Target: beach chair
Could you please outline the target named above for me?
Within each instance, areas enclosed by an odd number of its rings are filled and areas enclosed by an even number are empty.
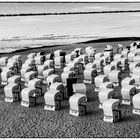
[[[95,56],[95,60],[99,59],[99,58],[104,56],[104,54],[100,52],[98,53],[96,53]]]
[[[63,98],[63,94],[58,90],[51,90],[47,91],[44,95],[45,105],[44,110],[49,110],[53,111],[61,109],[61,102]]]
[[[74,60],[75,56],[74,54],[67,54],[65,57],[66,66],[69,62],[70,62]]]
[[[35,88],[36,89],[35,94],[36,98],[38,96],[42,96],[43,95],[42,90],[42,88],[41,83],[42,85],[42,80],[37,78],[35,78],[31,80],[28,82],[28,87]]]
[[[43,65],[45,60],[44,56],[40,55],[38,55],[34,57],[35,63],[36,66]]]
[[[104,51],[113,51],[113,47],[110,45],[106,45]]]
[[[33,71],[34,68],[32,67],[27,67],[29,66],[25,67],[22,68],[20,74],[21,72],[21,81],[25,81],[25,73],[32,71]]]
[[[114,83],[112,84],[115,86],[119,86],[121,82],[122,78],[121,77],[121,72],[118,70],[114,70],[110,72],[109,75],[109,81]]]
[[[60,82],[60,78],[59,75],[53,74],[49,76],[48,75],[46,82],[47,80],[47,89],[50,89],[50,85],[53,83],[58,82]]]
[[[1,57],[0,60],[0,67],[3,67],[7,66],[8,61],[8,57]]]
[[[130,63],[134,62],[134,57],[137,55],[136,52],[132,52],[130,51],[128,55],[128,63]]]
[[[121,53],[124,58],[128,58],[128,55],[130,51],[128,49],[124,49]]]
[[[99,58],[103,60],[103,66],[105,66],[110,63],[109,57],[107,56],[103,56]]]
[[[12,77],[14,75],[12,71],[13,70],[4,70],[6,71],[2,71],[1,74],[1,84],[3,85],[7,85],[8,83],[8,78]]]
[[[123,57],[123,55],[121,54],[115,54],[114,57],[114,61],[117,61]]]
[[[88,56],[83,54],[84,55],[81,55],[78,57],[82,59],[81,63],[83,63],[85,65],[89,63]]]
[[[54,60],[54,53],[49,54],[45,55],[45,60]]]
[[[62,83],[65,85],[63,86],[67,86],[67,78],[71,78],[75,77],[75,73],[71,71],[67,72],[63,72],[61,75]]]
[[[47,70],[48,68],[48,66],[44,65],[40,65],[37,67],[38,77],[39,78],[43,78],[43,71]]]
[[[119,59],[116,61],[112,61],[110,64],[115,66],[115,70],[119,70],[122,71],[121,62],[121,60]]]
[[[118,44],[117,53],[121,54],[123,50],[124,49],[122,44]]]
[[[83,49],[81,48],[77,48],[73,51],[76,53],[76,57],[78,57],[83,54]]]
[[[86,63],[85,69],[95,69],[96,68],[96,64],[94,63],[88,63],[87,65]]]
[[[92,49],[88,52],[87,56],[88,55],[89,62],[92,63],[95,59],[96,49]]]
[[[22,89],[21,93],[21,97],[22,101],[21,99],[21,105],[25,107],[32,107],[36,105],[36,94],[35,96],[36,89],[31,87],[27,87],[23,89]]]
[[[91,83],[89,84],[94,83],[94,79],[97,75],[97,70],[95,69],[85,69],[84,72],[84,81],[82,82],[87,83]]]
[[[96,64],[97,73],[98,72],[102,72],[104,66],[103,63],[104,65],[104,60],[100,58],[98,60],[97,58],[94,62],[94,64]]]
[[[108,81],[108,79],[106,75],[99,75],[97,76],[96,76],[94,80],[95,84],[95,91],[99,92],[97,91],[99,91],[99,86],[100,84]]]
[[[54,52],[54,57],[60,57],[60,52],[61,54],[62,50],[57,50],[55,51]]]
[[[36,53],[32,53],[28,54],[27,58],[30,59],[34,59],[34,58],[36,55]]]
[[[128,77],[124,78],[121,82],[121,86],[123,87],[126,86],[133,85],[135,82],[134,78],[130,77]]]
[[[22,56],[20,55],[15,55],[12,57],[17,63],[18,69],[18,73],[19,72],[22,66]]]
[[[140,67],[140,62],[134,62],[129,64],[130,75],[134,74],[133,73],[133,69],[138,68],[136,67]]]
[[[34,71],[28,71],[30,72],[26,72],[24,75],[25,79],[25,86],[28,86],[29,81],[37,77],[37,73]]]
[[[75,67],[75,71],[74,71],[77,76],[80,72],[81,72],[78,65],[79,65],[78,62],[74,61],[72,61],[68,63],[67,66],[68,67]]]
[[[104,115],[103,120],[106,122],[113,122],[114,123],[119,121],[120,119],[121,121],[121,110],[119,109],[120,103],[119,99],[110,99],[106,101],[105,101],[102,106],[103,111]]]
[[[132,113],[135,114],[140,115],[140,93],[137,93],[137,94],[133,96],[132,100],[133,104],[133,108]]]
[[[62,68],[66,65],[65,64],[63,56],[58,56],[60,57],[56,57],[55,56],[54,61],[55,68]]]
[[[14,83],[10,83],[4,87],[5,98],[5,102],[15,102],[20,100],[20,94],[19,96],[21,88],[18,84]]]
[[[51,68],[50,70],[50,68],[43,71],[43,83],[47,83],[47,81],[46,81],[48,76],[52,75],[52,73],[53,75],[55,71],[53,71],[55,70]]]
[[[69,100],[70,107],[70,111],[69,114],[75,116],[82,116],[86,114],[86,105],[87,99],[85,95],[79,93],[75,93],[77,94],[72,95]]]
[[[96,50],[93,46],[89,46],[85,48],[85,51],[88,56],[88,54],[89,52],[92,48],[96,54]]]
[[[101,83],[99,86],[99,91],[100,91],[107,88],[107,89],[110,88],[110,89],[114,88],[113,85],[113,83],[111,82],[103,82],[105,83]]]
[[[9,78],[8,79],[8,85],[10,83],[14,83],[18,84],[21,83],[21,77],[17,75],[15,75]]]
[[[49,69],[52,68],[54,69],[54,60],[47,60],[44,62],[44,66],[47,66]]]
[[[103,70],[104,74],[105,75],[109,76],[109,73],[113,70],[115,70],[115,65],[113,65],[109,64],[109,65],[104,66]]]
[[[122,104],[129,105],[132,103],[132,98],[136,93],[136,89],[134,85],[127,85],[123,87],[122,87],[121,91],[122,99]]]
[[[102,108],[103,103],[109,99],[114,97],[114,89],[109,88],[105,88],[101,90],[100,90],[98,94],[99,102],[100,103],[99,108]]]
[[[126,58],[122,58],[120,59],[121,63],[121,66],[120,64],[121,70],[128,70],[129,68],[128,59]]]

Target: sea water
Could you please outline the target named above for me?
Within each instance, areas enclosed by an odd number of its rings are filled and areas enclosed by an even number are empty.
[[[99,14],[85,14],[63,15],[57,15],[35,16],[0,17],[0,52],[9,52],[25,48],[36,47],[44,45],[51,45],[66,44],[91,40],[102,38],[119,37],[140,37],[140,13],[101,13]],[[0,14],[6,14],[29,13],[50,13],[73,12],[82,12],[84,11],[89,12],[94,11],[127,10],[139,10],[140,3],[80,3],[23,3],[0,3]]]

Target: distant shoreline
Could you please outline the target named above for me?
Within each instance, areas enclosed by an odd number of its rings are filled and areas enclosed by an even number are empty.
[[[92,40],[82,42],[72,43],[73,45],[76,44],[74,45],[78,44],[76,45],[80,44],[78,45],[83,44],[87,45],[85,44],[98,43],[107,43],[111,42],[109,43],[113,42],[117,42],[128,41],[140,41],[140,37],[116,37],[114,38],[104,38]],[[55,45],[42,45],[41,47],[37,47],[33,48],[28,47],[16,50],[9,52],[0,52],[0,55],[5,54],[9,54],[18,53],[26,51],[36,50],[45,49],[47,46],[47,48],[51,48],[63,46],[67,46],[71,44],[61,44],[57,45],[57,44]]]
[[[22,16],[37,16],[52,15],[67,15],[82,14],[95,14],[110,13],[127,13],[140,12],[140,10],[118,10],[114,11],[101,11],[87,12],[68,12],[54,13],[27,13],[13,14],[0,14],[0,17],[7,17]]]

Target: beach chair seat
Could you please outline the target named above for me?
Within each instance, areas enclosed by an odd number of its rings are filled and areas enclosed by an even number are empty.
[[[58,56],[60,57],[56,57],[55,56],[54,61],[55,68],[62,68],[66,65],[65,64],[63,56]]]
[[[7,85],[8,83],[8,78],[12,77],[13,75],[13,74],[12,70],[4,70],[6,71],[2,71],[1,74],[1,84],[3,85]]]
[[[112,84],[115,86],[119,86],[121,82],[122,78],[121,77],[121,72],[118,70],[114,70],[110,72],[109,75],[109,81],[114,83]]]
[[[21,105],[25,107],[32,107],[36,105],[36,96],[35,95],[36,89],[31,87],[27,87],[23,89],[22,89],[21,93],[21,97],[22,101],[21,99]]]
[[[70,111],[69,114],[75,116],[81,116],[86,114],[86,104],[87,100],[86,96],[82,94],[77,93],[73,95],[72,95],[69,100],[70,107]]]
[[[43,78],[43,71],[49,68],[47,67],[49,66],[44,65],[40,65],[37,67],[38,77],[39,78]]]
[[[75,77],[75,73],[71,71],[67,72],[63,72],[61,75],[62,82],[64,85],[65,87],[67,84],[67,78],[71,78]]]
[[[100,84],[108,81],[108,79],[106,75],[99,75],[97,76],[96,76],[94,80],[95,84],[95,91],[99,91],[99,86]]]
[[[72,71],[74,72],[76,67],[64,67],[63,72],[67,72]]]
[[[0,67],[3,67],[7,66],[8,61],[8,57],[1,57],[0,60]]]
[[[119,109],[120,103],[119,99],[110,99],[106,101],[105,101],[102,106],[104,116],[103,119],[105,122],[113,122],[114,123],[119,121],[120,119],[121,121],[121,110]]]
[[[123,87],[122,87],[121,91],[122,99],[122,104],[130,105],[132,102],[132,98],[136,93],[136,89],[134,85],[127,85]]]
[[[133,108],[132,113],[135,114],[140,115],[140,93],[137,93],[137,94],[133,96],[132,100],[133,104]]]
[[[124,58],[128,58],[128,55],[130,51],[128,49],[124,49],[121,53]]]
[[[27,58],[30,59],[34,59],[34,58],[36,55],[36,53],[31,53],[27,55]]]
[[[84,72],[84,83],[94,83],[94,79],[97,75],[97,70],[95,69],[85,69]]]
[[[48,76],[52,75],[52,73],[53,75],[55,71],[53,70],[55,69],[50,68],[43,71],[43,83],[47,83],[47,81],[46,81]]]
[[[101,83],[99,86],[99,91],[100,91],[107,88],[113,88],[113,83],[111,82],[103,82],[105,83]]]
[[[37,73],[34,71],[28,71],[30,72],[26,72],[24,76],[25,76],[25,86],[28,86],[29,81],[37,77]]]
[[[140,62],[134,62],[129,64],[130,75],[134,74],[133,73],[133,69],[137,68],[135,67],[140,67]]]
[[[33,71],[33,67],[24,67],[23,69],[22,67],[20,74],[21,72],[21,81],[25,81],[25,73],[32,71]]]
[[[98,94],[99,102],[100,103],[99,108],[102,108],[103,103],[109,99],[114,97],[114,89],[109,88],[105,88],[101,90],[100,90]]]
[[[49,76],[48,75],[46,82],[47,80],[47,86],[49,90],[51,84],[56,82],[60,82],[60,78],[59,75],[53,74]]]
[[[48,66],[49,70],[51,68],[54,68],[54,60],[47,60],[44,62],[44,66]]]
[[[61,109],[61,102],[63,98],[63,97],[62,93],[58,90],[51,90],[47,91],[44,95],[45,105],[44,110],[49,110],[53,111]]]
[[[115,70],[115,65],[113,65],[109,64],[109,65],[104,66],[103,70],[104,74],[105,75],[109,76],[109,73],[113,70]]]
[[[10,83],[4,87],[5,98],[5,102],[15,102],[20,100],[20,94],[19,96],[20,92],[20,86],[18,84],[12,83]]]

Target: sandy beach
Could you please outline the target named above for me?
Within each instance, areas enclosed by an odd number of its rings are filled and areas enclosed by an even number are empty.
[[[48,111],[44,110],[44,97],[37,97],[37,104],[35,107],[27,108],[20,105],[20,102],[12,103],[8,103],[4,101],[4,93],[2,85],[0,88],[0,116],[1,114],[0,121],[0,138],[6,138],[8,137],[13,138],[43,138],[41,137],[48,138],[104,138],[127,138],[125,137],[133,138],[140,137],[139,133],[140,124],[139,120],[140,116],[132,114],[132,106],[124,106],[126,105],[121,106],[122,114],[122,120],[117,123],[107,123],[103,121],[103,114],[102,110],[98,108],[99,104],[97,93],[98,92],[94,92],[94,84],[91,84],[90,87],[91,92],[89,96],[90,100],[87,106],[87,115],[80,117],[76,117],[69,115],[69,104],[67,99],[62,102],[62,109],[58,111]],[[95,42],[94,40],[89,41],[89,42],[73,44],[61,46],[56,46],[39,48],[24,50],[18,52],[3,55],[6,56],[11,57],[17,54],[22,55],[23,62],[27,59],[27,55],[32,52],[37,52],[42,51],[46,53],[50,53],[58,49],[63,49],[67,54],[76,48],[80,47],[84,48],[88,46],[94,46],[97,50],[97,52],[102,52],[106,44],[109,44],[113,46],[115,53],[118,44],[122,44],[126,46],[135,41],[137,41],[140,39],[132,38],[118,38],[112,39],[99,40]],[[116,87],[115,99],[116,98],[121,100],[120,87]],[[83,76],[79,75],[78,82],[83,82]],[[43,84],[43,92],[46,93],[46,85]],[[127,72],[122,74],[122,78],[127,77],[125,76],[129,73]],[[57,73],[61,73],[61,70],[58,70]],[[1,53],[0,57],[3,56]]]

